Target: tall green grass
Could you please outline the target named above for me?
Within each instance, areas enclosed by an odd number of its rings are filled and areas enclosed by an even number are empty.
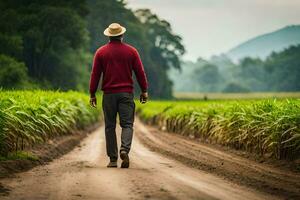
[[[222,101],[179,101],[175,102],[169,101],[154,101],[144,105],[138,105],[137,109],[140,117],[146,122],[157,125],[162,129],[200,139],[207,142],[231,146],[237,149],[241,149],[256,153],[262,156],[274,157],[278,159],[294,159],[300,157],[300,100],[262,100]]]
[[[17,152],[17,151],[22,150],[27,146],[46,141],[48,139],[60,135],[68,134],[76,130],[82,129],[88,125],[96,122],[99,118],[99,107],[97,110],[89,107],[89,97],[84,94],[76,92],[32,91],[0,91],[0,155],[4,156],[13,151]]]

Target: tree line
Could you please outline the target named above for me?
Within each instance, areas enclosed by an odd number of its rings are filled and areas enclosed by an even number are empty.
[[[0,7],[1,11],[0,18],[0,87],[7,89],[15,88],[19,89],[38,88],[45,89],[76,90],[87,91],[92,59],[94,53],[98,47],[107,43],[107,38],[102,34],[104,29],[112,22],[119,22],[128,29],[124,40],[136,47],[141,55],[149,81],[149,91],[152,96],[159,98],[170,98],[172,94],[172,83],[167,75],[167,69],[180,69],[180,57],[185,51],[181,38],[173,32],[170,24],[153,13],[148,9],[142,9],[135,11],[127,8],[123,0],[102,1],[98,0],[53,0],[49,1],[43,0],[0,0]]]
[[[175,88],[177,91],[190,92],[264,92],[268,91],[277,92],[284,91],[291,92],[300,91],[300,83],[299,79],[300,75],[300,45],[295,45],[287,48],[280,52],[273,52],[264,60],[257,58],[246,57],[240,60],[239,63],[233,63],[226,55],[214,56],[209,60],[205,60],[200,58],[195,62],[184,62],[182,65],[182,78],[186,81],[175,82]],[[171,70],[170,75],[174,81],[179,74],[179,71]]]

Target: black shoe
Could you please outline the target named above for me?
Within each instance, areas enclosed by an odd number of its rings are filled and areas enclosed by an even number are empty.
[[[127,152],[123,151],[120,152],[120,157],[123,161],[121,164],[121,168],[129,168],[129,157]]]
[[[107,166],[109,168],[116,168],[117,166],[117,161],[110,161]]]

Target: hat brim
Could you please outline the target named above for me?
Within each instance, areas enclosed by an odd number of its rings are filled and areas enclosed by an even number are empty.
[[[121,26],[122,31],[118,33],[114,34],[112,34],[109,32],[109,28],[106,28],[103,33],[105,36],[112,37],[121,35],[125,33],[126,32],[126,28]]]

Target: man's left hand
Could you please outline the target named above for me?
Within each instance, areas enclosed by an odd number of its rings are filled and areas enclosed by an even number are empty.
[[[90,100],[90,104],[92,107],[96,107],[97,105],[97,101],[96,97],[91,97]]]
[[[140,101],[143,105],[144,104],[147,102],[148,98],[148,92],[142,92],[140,96]]]

